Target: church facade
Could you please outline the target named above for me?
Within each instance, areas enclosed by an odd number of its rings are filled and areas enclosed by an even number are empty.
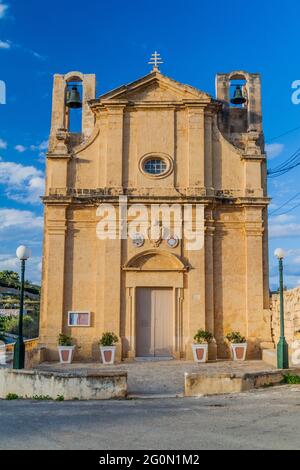
[[[117,351],[118,359],[145,357],[168,357],[179,359],[191,359],[193,338],[199,328],[213,333],[214,340],[209,346],[209,359],[226,358],[230,354],[224,336],[231,331],[238,331],[247,338],[249,349],[248,357],[259,357],[261,349],[271,343],[268,274],[268,255],[266,161],[262,124],[260,76],[241,71],[216,75],[216,97],[166,77],[155,67],[148,75],[96,98],[96,76],[75,72],[54,76],[52,121],[47,162],[46,192],[44,197],[45,221],[40,342],[46,346],[48,359],[57,359],[57,338],[60,333],[71,335],[77,347],[77,358],[83,360],[99,359],[99,340],[103,332],[112,331],[120,338]],[[82,108],[81,130],[73,133],[71,127],[72,111],[68,106],[70,85],[76,83],[81,90]],[[237,107],[230,103],[232,84],[243,81],[243,103]]]

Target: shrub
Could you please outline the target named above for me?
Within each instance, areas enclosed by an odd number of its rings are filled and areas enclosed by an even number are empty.
[[[300,376],[287,374],[287,375],[284,376],[284,383],[289,384],[295,385],[296,384],[300,384]]]
[[[64,396],[62,395],[57,395],[57,398],[54,400],[59,402],[64,401]]]
[[[199,329],[195,335],[194,338],[195,342],[198,344],[208,343],[213,339],[213,335],[209,332],[202,329]]]
[[[242,343],[246,343],[246,338],[241,335],[240,332],[232,331],[234,332],[229,333],[226,335],[226,339],[231,343],[235,344]]]
[[[113,346],[114,344],[118,342],[118,336],[117,336],[112,332],[104,332],[99,342],[100,345],[105,347],[109,346]]]
[[[58,344],[61,346],[72,346],[72,338],[70,336],[62,334],[59,334],[58,339]]]
[[[38,337],[39,320],[37,315],[35,313],[32,315],[23,315],[23,331],[24,337],[29,339]],[[13,334],[18,334],[19,322],[19,317],[0,317],[0,331],[2,330],[3,332]],[[26,309],[26,304],[25,307]]]
[[[7,332],[9,324],[9,319],[8,317],[0,316],[0,331],[5,332]]]
[[[7,393],[6,400],[18,400],[20,398],[17,394],[13,393],[9,393],[8,395]]]
[[[53,399],[50,396],[46,395],[34,395],[32,398],[32,400],[43,401],[50,401]]]

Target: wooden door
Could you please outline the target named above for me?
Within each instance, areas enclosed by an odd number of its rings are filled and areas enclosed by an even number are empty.
[[[138,288],[136,298],[136,353],[137,357],[168,357],[172,356],[173,334],[173,303],[172,296],[173,290],[166,288]]]

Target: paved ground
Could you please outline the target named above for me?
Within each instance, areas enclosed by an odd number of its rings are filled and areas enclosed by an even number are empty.
[[[179,361],[152,361],[150,362],[132,362],[124,363],[113,366],[105,366],[99,363],[82,364],[76,363],[69,365],[65,365],[49,363],[42,364],[39,369],[61,371],[69,370],[83,372],[88,369],[111,370],[126,370],[128,373],[128,392],[131,394],[169,394],[173,395],[182,394],[184,390],[184,373],[201,371],[205,374],[231,373],[242,374],[248,372],[253,372],[273,370],[272,366],[268,365],[262,361],[249,361],[243,362],[223,361],[219,361],[203,364],[197,364],[193,362]]]
[[[235,395],[212,397],[204,397],[196,399],[182,398],[95,402],[64,402],[0,401],[0,449],[90,449],[103,450],[118,449],[122,450],[141,449],[157,450],[246,449],[300,449],[300,386],[282,386]]]

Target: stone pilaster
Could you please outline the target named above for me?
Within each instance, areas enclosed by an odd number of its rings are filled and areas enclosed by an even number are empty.
[[[213,170],[213,152],[212,135],[213,117],[213,112],[209,110],[205,112],[205,154],[204,158],[205,170],[205,179],[206,195],[214,195]]]
[[[55,146],[56,142],[56,132],[60,129],[64,129],[67,127],[66,118],[65,95],[66,93],[66,83],[63,75],[56,74],[54,77],[53,89],[52,104],[51,132],[50,133],[50,149]]]
[[[261,208],[245,207],[245,243],[246,265],[246,278],[245,282],[246,290],[246,309],[247,337],[249,341],[250,350],[249,351],[250,355],[257,356],[259,352],[260,343],[266,343],[271,341],[271,329],[268,319],[265,314],[264,306],[263,275],[263,232]]]
[[[203,108],[195,107],[188,107],[188,190],[191,194],[200,189],[205,187],[204,178],[204,157],[205,153],[204,136],[204,112]]]
[[[215,229],[213,225],[213,220],[211,219],[206,221],[205,234],[205,302],[206,316],[205,329],[214,335],[215,335],[215,324],[214,291],[214,235]],[[217,344],[215,338],[209,345],[209,359],[213,360],[217,359]]]
[[[41,343],[46,343],[47,351],[47,357],[50,359],[57,359],[57,339],[59,334],[63,332],[64,316],[64,283],[66,231],[67,229],[66,215],[67,205],[61,205],[59,206],[46,206],[45,211],[45,230],[44,253],[43,263],[46,269],[43,269],[43,278],[42,282],[43,288],[43,299],[41,315]]]
[[[125,105],[122,104],[112,105],[107,106],[108,114],[107,148],[106,163],[106,187],[114,187],[114,191],[122,191],[123,181],[123,145],[124,123],[124,109]]]
[[[185,256],[189,259],[189,263],[191,267],[188,277],[188,291],[187,295],[188,303],[189,320],[188,325],[188,333],[189,335],[187,345],[187,359],[191,360],[193,356],[192,355],[191,345],[194,336],[199,329],[205,329],[206,325],[205,288],[205,263],[204,220],[197,220],[195,217],[195,213],[193,210],[193,230],[197,230],[197,232],[202,234],[203,238],[203,245],[195,249],[190,249],[185,252]],[[187,222],[185,213],[185,229]],[[185,249],[187,245],[187,240],[185,240]]]
[[[122,241],[119,236],[119,229],[115,235],[115,239],[107,239],[100,242],[104,245],[102,251],[103,256],[102,260],[103,266],[103,303],[102,312],[98,313],[103,316],[103,332],[112,331],[120,337],[121,335],[121,273],[122,275],[121,266],[121,249]],[[118,346],[117,355],[119,361],[121,358],[121,348]]]
[[[96,91],[96,75],[92,74],[83,75],[83,98],[82,121],[82,132],[85,139],[89,137],[92,133],[94,128],[95,122],[95,116],[90,107],[88,103],[90,100],[95,99]]]

